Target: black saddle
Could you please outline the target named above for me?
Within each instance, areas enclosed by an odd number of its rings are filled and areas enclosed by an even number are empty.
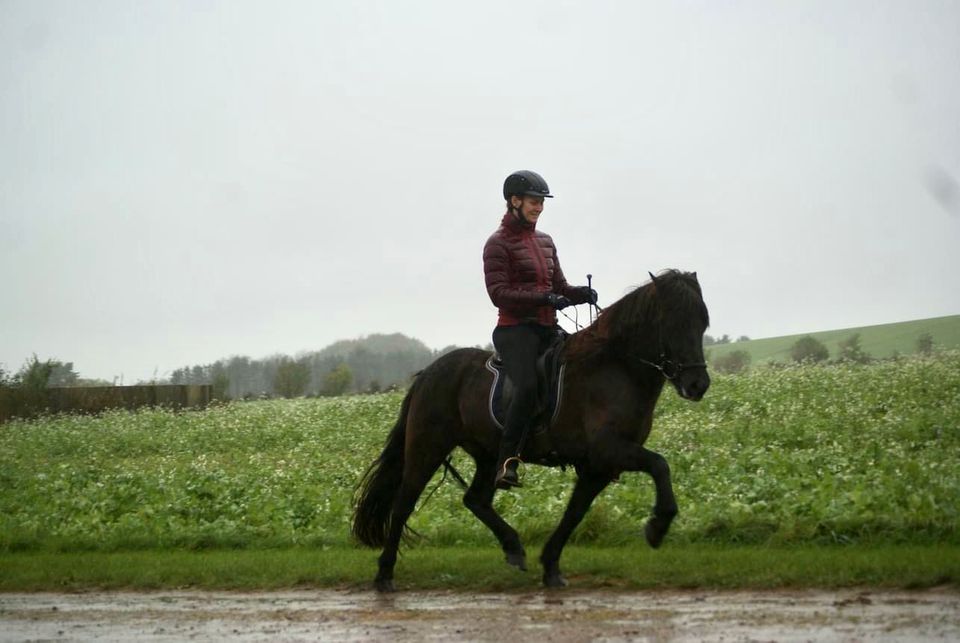
[[[530,427],[531,434],[535,434],[547,430],[556,418],[562,400],[563,384],[563,377],[565,366],[561,357],[562,350],[568,335],[563,329],[558,329],[558,335],[537,359],[538,391],[538,406]],[[504,427],[506,410],[513,394],[513,384],[502,369],[502,362],[498,354],[494,353],[487,361],[485,365],[494,375],[488,399],[490,416],[495,425],[502,431]]]

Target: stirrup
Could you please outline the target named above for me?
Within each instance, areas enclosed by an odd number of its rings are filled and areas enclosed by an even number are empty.
[[[512,456],[505,459],[496,476],[495,486],[500,489],[507,489],[515,487],[523,487],[521,479],[520,481],[519,467],[524,464],[522,460],[519,456]],[[510,472],[506,466],[512,461],[517,461],[517,468],[511,472],[516,476],[516,480],[507,477]]]

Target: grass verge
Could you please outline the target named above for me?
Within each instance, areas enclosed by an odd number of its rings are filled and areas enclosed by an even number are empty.
[[[642,547],[569,547],[562,558],[563,569],[573,589],[603,588],[638,589],[667,588],[779,588],[867,586],[917,588],[945,585],[960,587],[960,547],[953,545],[905,546],[785,547],[681,545],[654,551]],[[105,553],[89,552],[65,553],[20,552],[0,554],[0,591],[74,591],[98,589],[171,589],[180,588],[248,590],[312,587],[367,588],[375,572],[377,552],[346,547],[320,550],[292,549],[277,550],[149,551]],[[533,590],[539,588],[540,570],[535,557],[540,552],[530,552],[530,571],[522,573],[505,565],[498,550],[491,548],[423,548],[407,550],[397,565],[397,582],[399,590],[447,589],[481,591]]]

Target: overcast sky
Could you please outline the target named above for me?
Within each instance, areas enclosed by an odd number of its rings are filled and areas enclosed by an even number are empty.
[[[481,249],[503,215],[502,181],[514,169],[533,169],[545,176],[556,198],[549,201],[538,226],[553,236],[568,280],[579,285],[590,271],[604,305],[668,266],[698,271],[712,319],[711,335],[764,337],[956,314],[960,312],[960,7],[957,1],[562,2],[409,0],[380,2],[0,1],[0,365],[15,372],[31,354],[73,362],[81,375],[132,382],[236,354],[254,357],[319,349],[335,340],[400,331],[435,347],[487,344],[497,317],[483,286]]]

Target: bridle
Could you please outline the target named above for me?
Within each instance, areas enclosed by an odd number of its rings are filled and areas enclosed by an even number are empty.
[[[695,368],[707,368],[706,362],[685,363],[681,362],[674,362],[666,357],[665,353],[661,351],[659,364],[639,358],[636,358],[639,362],[652,367],[659,371],[668,380],[672,381],[684,371]]]
[[[680,375],[683,371],[698,368],[707,368],[706,362],[693,362],[689,363],[679,362],[675,362],[667,357],[666,351],[664,350],[662,324],[663,320],[662,307],[659,310],[657,327],[659,351],[659,362],[655,363],[641,358],[635,358],[636,360],[657,370],[669,381],[672,381]]]

